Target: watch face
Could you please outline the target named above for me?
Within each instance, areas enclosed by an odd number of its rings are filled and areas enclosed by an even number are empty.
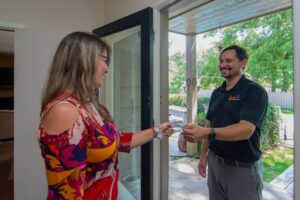
[[[210,128],[210,132],[208,138],[210,140],[214,140],[216,136],[216,133],[214,128]]]

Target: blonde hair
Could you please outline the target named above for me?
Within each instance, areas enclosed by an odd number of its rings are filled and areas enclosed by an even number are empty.
[[[62,93],[67,91],[79,98],[80,102],[84,105],[87,103],[92,101],[101,113],[101,106],[95,98],[96,91],[95,80],[95,72],[99,56],[106,50],[109,57],[111,51],[109,45],[98,37],[89,33],[81,32],[73,32],[63,38],[56,51],[52,62],[50,66],[48,80],[45,86],[42,98],[42,110],[53,99]]]

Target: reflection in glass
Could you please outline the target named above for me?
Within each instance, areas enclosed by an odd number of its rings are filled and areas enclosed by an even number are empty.
[[[139,32],[135,32],[135,33],[113,44],[114,82],[114,119],[119,129],[124,132],[134,132],[140,130],[141,126],[141,84],[140,75],[141,71],[140,60],[140,41]],[[132,149],[131,154],[121,153],[119,155],[120,178],[119,180],[132,195],[136,199],[140,199],[141,187],[141,168],[140,170],[141,162],[141,148]]]

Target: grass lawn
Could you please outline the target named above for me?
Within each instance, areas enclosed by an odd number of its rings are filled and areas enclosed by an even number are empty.
[[[263,163],[263,178],[265,182],[271,182],[273,179],[279,175],[292,164],[293,164],[293,149],[281,146],[278,146],[277,148],[270,150],[269,150],[264,153],[262,157]]]
[[[293,114],[294,110],[293,109],[285,108],[281,108],[281,112],[285,114]]]

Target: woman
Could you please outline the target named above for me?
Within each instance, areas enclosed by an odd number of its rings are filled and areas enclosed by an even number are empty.
[[[118,151],[128,152],[133,148],[137,147],[151,140],[163,132],[167,136],[172,135],[172,126],[170,122],[162,123],[159,127],[151,128],[135,133],[121,133],[116,127],[108,111],[103,105],[99,104],[95,96],[95,91],[103,85],[105,76],[108,72],[110,48],[107,44],[97,37],[87,33],[79,32],[75,32],[68,35],[62,40],[57,49],[50,67],[49,77],[44,92],[42,100],[41,120],[39,130],[39,140],[43,158],[45,162],[48,185],[48,199],[89,199],[93,200],[98,199],[103,200],[109,199],[116,200],[118,195],[118,178],[119,174],[118,163]]]

